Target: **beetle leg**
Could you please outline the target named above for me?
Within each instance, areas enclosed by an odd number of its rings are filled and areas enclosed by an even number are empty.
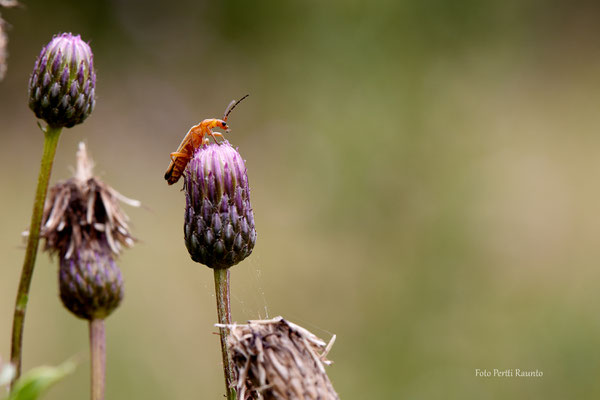
[[[191,159],[189,158],[191,158],[188,154],[179,152],[174,152],[169,154],[172,162],[176,162],[177,158]]]
[[[211,129],[207,129],[206,131],[206,135],[209,136],[211,136],[215,142],[215,143],[219,143],[218,142],[214,136],[218,134],[214,132],[213,133]]]
[[[222,144],[222,142],[220,143],[216,140],[216,137],[218,137],[223,141],[225,140],[223,135],[221,133],[217,132],[211,132],[211,136],[212,136],[216,143],[220,144]]]

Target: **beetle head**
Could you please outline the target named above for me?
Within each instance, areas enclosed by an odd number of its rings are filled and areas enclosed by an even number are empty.
[[[226,131],[226,132],[230,132],[229,126],[227,124],[224,120],[217,120],[217,127],[218,127]]]

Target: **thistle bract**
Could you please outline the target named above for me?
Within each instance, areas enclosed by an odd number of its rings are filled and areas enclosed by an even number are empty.
[[[70,258],[61,257],[59,269],[59,284],[61,300],[67,309],[80,318],[91,320],[98,318],[102,319],[107,317],[120,303],[123,297],[124,290],[121,272],[114,261],[111,250],[107,248],[85,248],[77,250]]]
[[[96,76],[93,66],[93,56],[90,46],[81,39],[79,35],[75,36],[69,33],[64,33],[54,37],[42,50],[36,61],[29,83],[29,106],[38,118],[42,119],[53,127],[71,127],[84,121],[91,113],[95,104],[95,86]]]
[[[211,268],[228,268],[238,263],[251,254],[256,240],[256,233],[250,199],[250,192],[245,164],[241,155],[226,141],[223,145],[213,144],[199,148],[187,166],[185,180],[186,207],[184,229],[185,242],[192,259]]]

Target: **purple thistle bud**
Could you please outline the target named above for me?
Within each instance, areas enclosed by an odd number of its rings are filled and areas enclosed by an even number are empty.
[[[68,32],[55,36],[42,50],[36,61],[34,69],[29,82],[29,106],[38,118],[45,120],[51,127],[71,127],[84,121],[93,110],[95,101],[94,97],[95,75],[93,67],[93,55],[90,46],[82,40],[79,35],[74,36]],[[68,96],[67,102],[63,100]]]
[[[250,255],[255,245],[256,237],[253,213],[250,201],[250,192],[245,164],[241,155],[226,141],[222,145],[215,144],[199,147],[187,167],[185,177],[186,210],[185,215],[184,233],[186,246],[193,260],[215,269],[228,268],[238,263]]]
[[[82,248],[68,258],[61,256],[59,270],[59,282],[60,296],[64,306],[77,317],[90,320],[95,319],[104,319],[118,307],[124,295],[123,282],[121,273],[115,262],[110,248]]]

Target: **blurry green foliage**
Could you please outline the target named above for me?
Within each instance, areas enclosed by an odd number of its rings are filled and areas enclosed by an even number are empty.
[[[28,371],[17,380],[13,389],[6,400],[36,400],[53,385],[75,370],[75,363],[72,361],[67,361],[57,367],[43,366],[34,368]]]

